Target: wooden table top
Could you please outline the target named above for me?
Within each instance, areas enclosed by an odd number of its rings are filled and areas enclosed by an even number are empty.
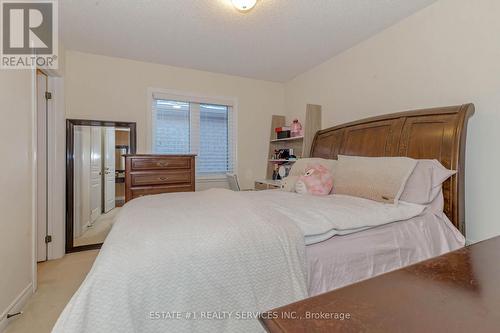
[[[261,321],[268,331],[273,333],[280,332],[417,332],[500,332],[500,236],[453,252],[324,294],[273,310],[261,317]]]

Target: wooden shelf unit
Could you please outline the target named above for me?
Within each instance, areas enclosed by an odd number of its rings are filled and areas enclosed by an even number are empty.
[[[292,163],[297,160],[276,160],[272,158],[274,150],[283,149],[288,149],[292,148],[294,151],[294,155],[300,158],[304,158],[309,157],[312,142],[317,131],[321,129],[321,105],[306,104],[306,108],[305,119],[299,119],[303,127],[304,132],[304,136],[281,139],[276,138],[275,128],[291,125],[293,119],[286,119],[286,117],[281,115],[273,115],[271,120],[270,141],[268,154],[268,158],[266,178],[271,180],[274,167],[275,164]]]
[[[288,141],[303,140],[304,136],[300,136],[296,137],[293,137],[281,139],[276,139],[269,141],[272,142],[284,142]]]
[[[270,158],[269,163],[293,163],[297,161],[298,160],[294,160],[278,159],[271,159]]]

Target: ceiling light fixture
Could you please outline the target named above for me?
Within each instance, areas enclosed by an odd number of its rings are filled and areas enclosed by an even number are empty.
[[[251,10],[256,4],[257,0],[231,0],[234,7],[239,10],[245,12]]]

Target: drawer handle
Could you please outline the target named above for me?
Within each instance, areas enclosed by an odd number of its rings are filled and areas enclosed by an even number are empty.
[[[164,167],[166,167],[168,164],[168,162],[157,162],[157,166]]]
[[[161,181],[165,181],[169,179],[166,177],[161,177],[159,178]]]

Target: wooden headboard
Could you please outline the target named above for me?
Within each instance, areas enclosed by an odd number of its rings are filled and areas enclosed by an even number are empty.
[[[443,184],[443,190],[445,202],[444,211],[455,226],[465,235],[465,217],[464,212],[465,198],[464,194],[465,182],[465,155],[467,124],[468,120],[474,113],[474,104],[466,104],[465,105],[410,111],[374,117],[353,122],[318,131],[311,146],[311,157],[318,157],[332,159],[336,159],[338,155],[349,155],[374,157],[389,156],[404,156],[419,159],[436,159],[449,169],[458,170],[457,174]]]

